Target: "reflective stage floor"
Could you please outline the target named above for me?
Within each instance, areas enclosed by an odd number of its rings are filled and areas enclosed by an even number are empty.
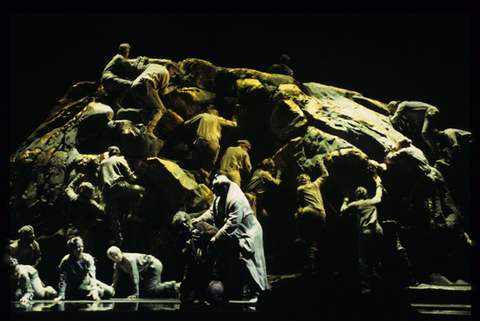
[[[87,321],[164,319],[162,320],[188,320],[192,321],[203,320],[257,320],[268,321],[280,318],[298,319],[314,317],[320,320],[419,320],[472,320],[471,297],[471,286],[434,286],[421,284],[407,289],[394,295],[384,293],[379,296],[359,296],[353,297],[346,295],[306,295],[300,298],[291,293],[269,291],[268,295],[260,296],[257,305],[246,300],[231,301],[219,307],[196,303],[190,306],[185,306],[177,299],[124,299],[118,298],[100,301],[67,301],[55,302],[51,300],[35,300],[28,303],[10,302],[10,320],[19,321],[65,320],[72,321],[78,320]]]
[[[11,312],[15,313],[30,312],[84,312],[107,311],[117,312],[134,311],[183,311],[187,310],[208,311],[216,311],[220,310],[241,312],[242,311],[255,311],[255,305],[246,301],[231,301],[225,304],[221,307],[214,307],[207,304],[198,304],[196,303],[189,307],[182,305],[179,299],[168,298],[156,299],[135,299],[117,298],[113,299],[99,301],[85,300],[68,300],[57,302],[50,300],[34,300],[28,303],[10,302]]]

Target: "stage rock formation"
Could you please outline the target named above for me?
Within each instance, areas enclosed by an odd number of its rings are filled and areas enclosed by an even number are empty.
[[[341,269],[356,260],[350,257],[339,258],[335,251],[350,250],[356,239],[350,222],[338,217],[344,189],[364,185],[372,195],[374,191],[373,174],[382,176],[387,194],[379,208],[380,221],[397,221],[395,231],[406,244],[413,244],[409,252],[425,245],[414,243],[423,233],[457,242],[463,231],[433,235],[438,227],[431,222],[428,207],[411,209],[402,201],[413,183],[413,178],[401,168],[384,164],[386,153],[405,136],[390,124],[385,103],[366,97],[357,92],[316,83],[300,83],[291,77],[249,69],[220,67],[203,60],[190,58],[179,62],[180,74],[172,80],[179,89],[161,98],[168,110],[155,129],[160,140],[149,139],[144,125],[138,122],[140,108],[129,95],[122,102],[123,108],[116,113],[106,102],[103,87],[96,80],[76,83],[54,106],[49,116],[30,136],[11,157],[11,216],[12,235],[23,223],[36,226],[36,235],[51,234],[62,228],[68,228],[65,221],[68,205],[64,193],[66,187],[77,172],[83,172],[97,186],[96,170],[109,146],[118,145],[131,167],[148,189],[142,208],[145,224],[121,219],[124,232],[124,249],[152,253],[164,261],[165,273],[175,274],[173,267],[177,266],[173,230],[170,223],[173,215],[180,209],[190,213],[204,211],[214,199],[209,184],[196,169],[189,156],[195,139],[183,127],[183,122],[214,106],[225,119],[237,118],[238,127],[222,130],[220,158],[227,147],[234,145],[238,139],[247,139],[252,145],[250,156],[254,170],[263,158],[274,158],[277,170],[282,169],[282,184],[264,197],[270,216],[262,222],[265,233],[265,247],[270,273],[291,273],[303,264],[303,258],[291,259],[295,230],[293,218],[296,208],[296,177],[303,172],[315,179],[319,174],[318,160],[323,159],[330,175],[323,191],[326,206],[331,270]],[[411,263],[423,264],[424,258]],[[102,201],[99,191],[95,196]],[[443,253],[444,248],[435,250]]]

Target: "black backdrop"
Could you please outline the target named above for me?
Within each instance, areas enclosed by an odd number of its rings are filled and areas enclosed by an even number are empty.
[[[200,58],[222,67],[249,68],[264,71],[283,53],[290,55],[295,78],[302,82],[316,82],[356,91],[367,97],[386,102],[393,100],[419,100],[438,106],[442,114],[442,126],[471,130],[471,32],[472,14],[363,14],[357,13],[347,14],[223,14],[107,15],[65,14],[49,15],[13,14],[9,16],[10,48],[9,72],[10,98],[10,153],[14,152],[46,117],[53,104],[77,81],[98,80],[105,65],[115,53],[121,42],[131,43],[131,58],[141,55],[156,58],[166,58],[178,61],[187,58]]]
[[[236,67],[266,70],[283,53],[289,54],[296,79],[302,82],[317,82],[360,92],[365,96],[385,102],[396,99],[425,101],[436,106],[441,110],[441,127],[452,127],[475,131],[471,117],[477,113],[471,106],[471,93],[474,73],[472,67],[473,28],[474,16],[468,13],[375,13],[361,14],[316,13],[312,14],[167,14],[160,15],[11,14],[3,21],[7,28],[8,58],[3,61],[8,85],[7,101],[9,113],[4,130],[9,129],[9,154],[13,153],[44,120],[54,103],[76,82],[88,80],[98,80],[105,65],[114,54],[120,42],[128,42],[132,45],[131,58],[141,55],[156,58],[167,58],[177,61],[187,58],[201,58],[221,67]],[[2,181],[8,185],[7,172],[2,171]],[[184,12],[184,3],[179,3],[176,12]],[[130,3],[134,7],[149,7],[144,3]],[[3,193],[5,200],[1,202],[8,206],[8,193]],[[8,169],[8,157],[4,157],[4,169]]]

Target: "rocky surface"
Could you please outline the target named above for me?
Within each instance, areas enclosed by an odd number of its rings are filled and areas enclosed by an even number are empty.
[[[37,235],[49,235],[66,226],[68,202],[64,194],[66,186],[79,171],[85,173],[96,186],[96,168],[110,145],[119,145],[130,165],[141,178],[148,191],[142,209],[146,222],[140,223],[122,220],[124,235],[124,251],[150,252],[163,260],[166,276],[182,277],[170,219],[180,209],[191,213],[205,210],[214,198],[210,188],[191,163],[189,155],[193,146],[193,138],[183,129],[183,122],[213,106],[227,119],[237,118],[238,127],[223,130],[220,157],[226,148],[235,144],[238,139],[248,139],[252,145],[250,155],[254,171],[262,158],[274,158],[278,170],[282,170],[282,184],[264,197],[270,216],[261,222],[264,228],[265,248],[270,274],[292,273],[303,265],[304,258],[296,254],[294,242],[296,235],[293,218],[297,207],[296,192],[296,176],[307,172],[314,180],[319,174],[318,160],[323,159],[330,175],[323,191],[327,214],[327,268],[330,272],[355,270],[355,232],[350,221],[338,216],[345,188],[353,190],[361,184],[374,194],[373,174],[382,176],[387,193],[379,207],[380,221],[397,221],[396,228],[384,227],[388,236],[398,234],[414,258],[411,264],[418,266],[427,261],[436,267],[442,261],[445,248],[435,248],[435,258],[425,258],[424,253],[435,246],[429,238],[436,227],[430,223],[428,208],[410,208],[403,201],[414,179],[400,167],[383,164],[387,151],[405,136],[389,122],[386,104],[354,91],[316,83],[300,83],[290,76],[271,74],[251,69],[218,67],[204,60],[190,58],[179,62],[181,74],[173,79],[179,89],[161,98],[168,110],[156,128],[159,140],[150,139],[143,124],[138,123],[139,107],[133,99],[127,96],[117,114],[106,102],[103,89],[99,82],[87,81],[76,83],[53,107],[49,116],[11,156],[11,225],[13,238],[17,228],[25,224],[35,225]],[[100,239],[95,256],[105,258],[103,252],[108,243],[108,234],[105,239]],[[415,243],[421,238],[429,240],[427,245]],[[56,271],[44,263],[44,270]],[[457,231],[453,239],[459,239]]]

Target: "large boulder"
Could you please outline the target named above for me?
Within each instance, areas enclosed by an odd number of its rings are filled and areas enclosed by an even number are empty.
[[[195,87],[203,90],[210,91],[214,91],[215,85],[215,80],[217,67],[211,63],[207,61],[200,59],[188,58],[178,62],[180,73],[182,78],[181,87]]]
[[[334,135],[347,141],[366,153],[372,158],[382,162],[385,156],[385,152],[392,144],[394,145],[404,136],[394,129],[389,120],[386,116],[363,106],[344,96],[349,94],[344,89],[343,91],[333,87],[310,83],[305,85],[315,93],[313,96],[306,95],[296,85],[280,85],[272,100],[276,101],[283,100],[289,100],[298,105],[311,125],[327,133]]]
[[[208,106],[215,103],[216,98],[216,94],[212,92],[200,88],[194,87],[183,87],[172,93],[165,100],[165,105],[173,111],[177,113],[180,117],[184,119],[188,119],[194,115],[199,113],[203,110]]]
[[[389,120],[386,104],[355,91],[316,83],[301,83],[289,76],[267,73],[251,69],[219,67],[200,59],[189,58],[179,62],[180,76],[172,78],[178,89],[161,98],[167,110],[155,129],[158,140],[150,138],[142,121],[142,109],[130,95],[121,103],[125,108],[115,112],[108,104],[103,88],[98,82],[81,82],[75,85],[55,104],[47,118],[27,139],[10,158],[11,182],[11,224],[13,232],[25,223],[39,227],[37,234],[69,225],[61,211],[69,205],[64,193],[66,187],[77,172],[84,172],[99,191],[97,169],[109,146],[117,145],[147,190],[141,210],[146,222],[142,224],[120,217],[125,246],[139,252],[155,253],[166,258],[165,266],[176,266],[177,262],[167,262],[175,257],[174,230],[170,227],[171,218],[177,211],[202,212],[209,207],[213,199],[211,186],[201,183],[191,161],[192,139],[186,134],[183,123],[194,116],[214,106],[225,119],[237,118],[238,127],[223,129],[219,159],[227,147],[235,144],[238,139],[248,139],[253,146],[249,153],[254,170],[258,168],[257,164],[265,158],[272,158],[276,165],[275,171],[282,170],[282,183],[273,191],[266,191],[263,203],[271,217],[263,223],[265,250],[268,257],[289,257],[296,234],[293,218],[298,206],[296,195],[298,174],[307,173],[314,181],[321,173],[320,161],[324,163],[329,172],[329,178],[322,190],[327,214],[329,244],[333,244],[329,259],[336,270],[356,263],[351,254],[345,262],[336,255],[352,245],[352,232],[338,214],[344,191],[363,184],[372,195],[375,189],[373,175],[380,174],[388,194],[381,203],[380,220],[397,220],[399,227],[398,234],[416,248],[420,245],[417,238],[402,232],[417,222],[416,218],[429,216],[432,198],[421,199],[420,205],[411,211],[403,199],[414,183],[414,179],[404,167],[383,164],[388,151],[405,137],[398,127],[394,129]],[[415,229],[416,236],[425,234],[431,226],[427,222]],[[459,240],[459,229],[447,236]],[[100,238],[103,247],[110,243]],[[298,267],[288,263],[286,269]],[[448,204],[454,206],[453,201],[448,199]],[[448,190],[438,192],[446,195]]]
[[[206,210],[210,205],[213,200],[213,194],[209,188],[202,184],[197,184],[192,174],[182,168],[174,162],[168,160],[155,157],[151,157],[139,163],[144,175],[148,180],[151,191],[155,191],[153,197],[157,198],[157,212],[163,212],[167,216],[182,208],[185,210],[194,211]]]

